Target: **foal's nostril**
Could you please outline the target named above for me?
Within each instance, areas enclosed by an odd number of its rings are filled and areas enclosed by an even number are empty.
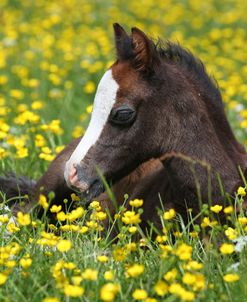
[[[78,163],[75,168],[76,170],[78,180],[82,182],[88,182],[87,179],[88,181],[88,177],[86,173],[85,169],[83,169]]]

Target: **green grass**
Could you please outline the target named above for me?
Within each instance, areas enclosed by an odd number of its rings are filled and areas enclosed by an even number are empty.
[[[89,1],[80,0],[50,1],[27,1],[0,0],[0,140],[1,174],[11,171],[36,179],[43,174],[52,158],[73,138],[84,133],[90,117],[90,108],[99,79],[114,59],[115,54],[112,27],[112,22],[118,22],[128,29],[136,25],[155,38],[160,37],[177,41],[203,59],[209,73],[215,77],[223,94],[227,115],[237,137],[246,147],[247,139],[247,84],[247,54],[245,50],[247,26],[246,15],[247,4],[242,1],[207,1],[203,3],[196,1]],[[55,297],[61,301],[123,301],[134,301],[133,292],[142,288],[144,301],[246,301],[247,288],[246,265],[246,247],[239,252],[232,250],[233,237],[245,239],[247,231],[247,220],[245,212],[227,214],[227,225],[221,225],[217,214],[204,205],[201,214],[204,225],[193,225],[192,234],[181,223],[178,214],[170,220],[164,220],[161,210],[161,219],[165,228],[158,238],[145,237],[136,223],[125,225],[122,220],[124,209],[120,207],[120,216],[112,222],[117,228],[118,240],[112,241],[109,230],[101,230],[103,222],[91,215],[96,209],[85,210],[84,214],[74,221],[63,222],[75,231],[63,231],[58,224],[47,229],[46,217],[41,221],[32,216],[33,223],[25,226],[29,218],[19,219],[20,229],[6,235],[7,220],[0,228],[0,301],[41,301],[47,297]],[[67,252],[61,252],[57,247],[63,238],[73,245]],[[226,274],[231,274],[239,280],[228,282],[223,279]],[[223,243],[229,243],[226,255],[219,250]],[[104,264],[96,258],[100,255],[107,255],[107,260]],[[129,233],[129,227],[137,226],[136,234]],[[236,194],[235,203],[241,204],[241,196]],[[105,271],[112,271],[113,279],[106,275]],[[67,286],[78,283],[79,289]],[[94,270],[85,273],[86,268]],[[133,268],[133,263],[141,266]],[[70,297],[73,293],[79,297]],[[141,210],[132,208],[137,213]],[[16,249],[10,246],[15,243]],[[7,212],[2,209],[0,214]]]

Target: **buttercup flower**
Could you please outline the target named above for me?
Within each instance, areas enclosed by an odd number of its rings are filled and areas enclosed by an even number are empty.
[[[144,272],[144,266],[139,264],[135,264],[131,266],[126,270],[126,272],[127,276],[131,277],[135,277],[134,278],[139,276],[140,275]]]
[[[229,283],[231,282],[235,282],[239,280],[240,279],[238,274],[234,273],[236,274],[228,274],[224,275],[224,281]]]
[[[145,290],[141,289],[137,289],[133,292],[132,297],[136,300],[145,300],[148,296],[147,292]]]
[[[220,252],[223,254],[232,254],[234,251],[234,245],[232,244],[227,243],[223,243],[220,248]]]
[[[65,240],[67,239],[59,241],[57,245],[57,249],[61,252],[66,252],[70,250],[72,246],[72,244],[70,240]]]
[[[237,194],[240,196],[244,197],[246,194],[245,188],[244,188],[240,186],[237,191]]]

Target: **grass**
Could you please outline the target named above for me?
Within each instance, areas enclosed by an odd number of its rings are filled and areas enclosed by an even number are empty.
[[[247,26],[246,15],[247,4],[241,1],[186,1],[97,1],[70,0],[60,1],[27,1],[0,0],[0,142],[1,174],[11,171],[36,179],[41,176],[54,156],[72,139],[83,134],[88,123],[97,82],[114,59],[114,49],[112,23],[117,22],[127,27],[138,26],[155,38],[160,37],[177,41],[197,54],[204,62],[209,73],[216,78],[222,92],[228,117],[238,139],[246,146],[247,142],[247,86],[245,81],[247,74],[247,55],[245,50]],[[34,216],[20,214],[15,225],[10,223],[10,214],[2,204],[0,220],[2,224],[0,242],[0,301],[139,301],[245,301],[247,292],[246,267],[247,263],[246,246],[247,219],[245,211],[236,214],[235,205],[240,207],[246,190],[246,186],[236,193],[233,207],[213,208],[203,205],[200,213],[202,222],[194,225],[190,231],[182,224],[178,213],[160,211],[163,228],[152,239],[142,233],[139,227],[141,207],[132,207],[132,213],[127,213],[124,206],[119,208],[119,215],[110,223],[117,227],[118,241],[111,241],[110,231],[104,229],[105,215],[96,202],[88,209],[82,209],[79,202],[75,201],[73,214],[59,213],[57,224],[47,227],[46,218],[39,220]],[[227,217],[226,224],[220,225],[219,216],[222,212]],[[47,200],[43,199],[42,203],[45,208]]]

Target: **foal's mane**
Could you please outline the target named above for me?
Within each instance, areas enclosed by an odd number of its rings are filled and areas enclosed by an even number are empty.
[[[165,43],[160,40],[155,44],[156,51],[161,59],[165,60],[173,64],[180,66],[189,72],[190,76],[194,79],[195,83],[198,83],[199,91],[202,101],[204,102],[207,109],[208,113],[212,118],[212,123],[213,123],[220,142],[224,146],[226,151],[230,157],[236,157],[236,151],[243,154],[245,151],[242,145],[238,143],[227,120],[225,113],[221,94],[215,79],[209,76],[202,61],[193,55],[190,51],[185,49],[178,44],[168,41]],[[240,160],[237,158],[237,162]]]
[[[178,65],[187,70],[200,85],[202,90],[201,93],[206,96],[210,95],[211,101],[213,100],[215,104],[223,109],[224,108],[220,92],[217,83],[214,78],[210,77],[207,72],[204,65],[201,60],[196,57],[188,50],[182,47],[180,44],[171,42],[170,41],[164,42],[159,39],[155,46],[160,58],[172,63]]]

